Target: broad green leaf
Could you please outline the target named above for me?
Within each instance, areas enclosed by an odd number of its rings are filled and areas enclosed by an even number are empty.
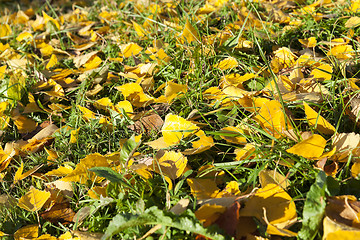
[[[309,191],[307,194],[304,206],[303,213],[303,218],[302,227],[298,234],[298,238],[306,240],[310,240],[314,239],[318,232],[323,219],[325,212],[326,202],[325,189],[326,191],[327,180],[325,172],[321,171],[318,175],[315,183],[311,186]]]

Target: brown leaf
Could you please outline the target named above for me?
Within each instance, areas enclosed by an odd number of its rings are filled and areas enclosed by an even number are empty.
[[[146,134],[150,134],[153,130],[156,134],[157,133],[160,131],[163,124],[163,120],[162,119],[158,114],[155,113],[148,116],[143,117],[138,120],[132,125],[131,125],[128,127],[129,129],[134,131],[139,134],[143,132]]]
[[[239,218],[239,211],[240,207],[241,207],[239,202],[235,201],[230,207],[228,207],[226,211],[217,219],[215,223],[221,227],[227,234],[233,237],[237,236],[236,235],[237,226]]]
[[[69,204],[68,202],[64,202],[62,203],[57,203],[51,207],[51,209],[40,214],[41,217],[48,221],[52,223],[57,223],[59,222],[63,224],[69,224],[72,222],[75,215],[75,213],[70,207],[69,209]]]

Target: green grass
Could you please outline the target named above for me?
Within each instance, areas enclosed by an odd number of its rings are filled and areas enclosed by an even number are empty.
[[[317,44],[312,51],[322,57],[322,61],[331,64],[333,71],[331,80],[319,81],[320,85],[330,93],[317,103],[307,101],[310,106],[335,127],[338,133],[359,133],[359,126],[347,112],[351,109],[349,101],[359,92],[349,86],[348,79],[358,75],[358,27],[354,28],[355,35],[348,42],[355,51],[354,58],[342,60],[326,56],[330,47],[323,42],[336,38],[346,38],[348,29],[344,27],[348,18],[359,14],[346,11],[348,6],[318,7],[315,12],[330,16],[315,21],[314,14],[305,14],[298,16],[301,26],[290,26],[288,22],[277,22],[268,14],[264,3],[256,3],[237,1],[226,3],[212,13],[199,16],[196,12],[205,5],[204,1],[178,1],[172,5],[158,1],[152,2],[161,5],[161,12],[151,11],[150,7],[142,9],[133,1],[64,1],[50,3],[42,1],[19,1],[17,6],[7,1],[0,1],[0,16],[6,16],[31,8],[41,17],[43,11],[56,20],[65,19],[59,31],[50,20],[43,30],[34,31],[25,24],[8,21],[13,33],[8,36],[0,37],[0,43],[9,45],[17,56],[33,56],[32,64],[25,65],[26,82],[24,86],[8,84],[11,78],[11,56],[0,53],[0,67],[6,64],[7,70],[0,79],[0,102],[9,102],[7,109],[1,115],[12,117],[8,127],[2,130],[0,138],[2,147],[14,141],[27,140],[32,136],[21,133],[15,125],[16,110],[21,113],[29,101],[28,94],[33,94],[40,111],[22,114],[38,124],[49,121],[62,129],[53,134],[46,147],[59,155],[50,165],[43,149],[16,155],[6,168],[0,170],[0,230],[6,234],[2,239],[13,239],[16,231],[22,227],[34,224],[39,225],[39,235],[48,234],[58,237],[68,231],[81,231],[89,233],[116,234],[112,239],[133,239],[142,237],[156,224],[164,225],[145,239],[194,239],[198,233],[217,239],[228,236],[217,225],[205,229],[193,214],[199,209],[198,200],[191,192],[187,179],[207,175],[212,175],[221,191],[231,181],[237,182],[242,196],[260,188],[259,173],[265,169],[274,170],[289,180],[289,186],[285,189],[296,205],[298,220],[289,230],[313,235],[314,239],[321,239],[323,232],[321,227],[305,231],[302,222],[307,213],[306,202],[319,197],[308,194],[309,190],[322,175],[319,169],[315,167],[316,161],[286,152],[297,143],[288,137],[275,138],[254,119],[259,110],[251,111],[236,101],[242,97],[232,98],[228,105],[222,105],[220,100],[209,100],[204,92],[211,87],[221,87],[223,76],[232,73],[258,73],[256,69],[267,68],[268,72],[243,83],[244,90],[257,92],[254,96],[279,101],[297,136],[306,131],[322,135],[327,141],[325,152],[332,150],[332,136],[321,134],[307,123],[302,100],[288,101],[282,86],[277,84],[271,92],[262,91],[269,83],[280,75],[287,75],[295,66],[281,69],[279,73],[270,68],[275,49],[287,46],[298,58],[304,48],[298,40],[316,36]],[[27,211],[17,206],[17,202],[32,186],[40,190],[46,190],[46,184],[62,178],[43,175],[66,164],[75,169],[80,160],[93,153],[104,155],[114,153],[139,154],[136,159],[154,158],[159,151],[144,144],[162,137],[162,132],[143,133],[139,147],[131,138],[135,133],[127,127],[134,122],[130,114],[123,116],[115,111],[97,109],[94,105],[95,101],[107,97],[114,103],[125,100],[124,95],[115,88],[136,80],[121,76],[126,67],[148,62],[158,63],[152,75],[154,82],[153,89],[144,93],[158,98],[166,93],[164,89],[154,92],[158,87],[170,81],[188,86],[187,92],[179,95],[168,105],[153,103],[143,107],[133,107],[135,113],[154,111],[164,120],[169,113],[194,120],[205,134],[213,138],[215,146],[201,153],[187,156],[189,169],[172,182],[172,190],[166,180],[166,174],[151,172],[151,178],[146,179],[132,170],[123,167],[112,180],[108,172],[104,175],[108,180],[97,182],[89,180],[85,183],[71,182],[73,193],[66,197],[70,208],[78,218],[68,223],[47,222],[41,215],[46,209],[35,212]],[[29,44],[17,41],[16,37],[25,30],[31,31],[34,37],[46,35],[44,42],[69,53],[69,57],[57,52],[59,62],[55,68],[71,69],[75,72],[67,77],[76,80],[82,71],[76,68],[72,58],[76,55],[75,44],[67,35],[74,32],[79,37],[77,30],[92,23],[92,31],[105,30],[97,35],[97,44],[79,54],[97,51],[102,62],[98,67],[116,76],[94,83],[98,77],[95,73],[70,89],[64,87],[65,97],[50,97],[45,93],[52,87],[42,90],[35,88],[41,72],[48,80],[55,69],[46,70],[46,65],[50,56],[42,56],[39,49],[34,46],[35,40]],[[349,155],[347,161],[338,163],[338,169],[332,178],[323,179],[324,193],[320,197],[327,199],[332,196],[351,194],[359,198],[359,180],[351,176],[351,167],[360,157],[355,153]],[[234,149],[241,149],[245,146],[225,141],[221,129],[230,126],[240,126],[245,131],[240,135],[256,147],[253,156],[240,161],[235,161]],[[144,48],[139,54],[116,63],[110,59],[119,57],[120,45],[133,42]],[[178,37],[188,19],[203,42],[180,43]],[[172,59],[167,62],[155,61],[145,51],[156,40],[162,41],[164,52]],[[14,184],[13,179],[22,161],[25,172],[41,165],[37,173]],[[198,137],[192,136],[166,149],[178,152],[191,148]],[[230,55],[240,64],[234,69],[220,70],[213,66]],[[183,198],[191,200],[185,213],[179,216],[168,211]],[[94,186],[106,186],[107,196],[99,200],[90,198],[87,192]],[[141,25],[152,15],[151,24],[144,37],[139,37],[132,24],[132,20]],[[66,15],[75,11],[83,12],[89,22],[80,24],[66,20]],[[235,48],[239,37],[253,42],[253,48],[240,50]],[[88,121],[84,119],[78,106],[86,107],[96,113],[97,117]],[[257,219],[257,236],[270,237],[262,220]],[[60,103],[71,108],[58,112],[48,111],[50,103]],[[106,116],[114,126],[107,131],[99,121],[101,116]],[[69,143],[71,130],[80,129],[76,143]],[[104,20],[99,15],[104,10],[117,14]],[[19,99],[12,100],[11,89],[20,88]],[[220,33],[226,31],[231,36],[220,45]],[[86,94],[100,83],[102,90],[93,95]],[[119,158],[115,165],[124,165],[132,156]],[[300,68],[307,78],[313,65]],[[301,4],[295,4],[293,9],[299,9],[314,2],[308,1]],[[253,16],[261,20],[256,27],[250,24]],[[246,7],[251,14],[241,16],[241,7]],[[214,166],[202,172],[198,169],[209,165]],[[355,63],[351,70],[345,68],[347,63]],[[188,230],[181,224],[186,221],[190,224]],[[292,13],[292,8],[282,10],[287,14]],[[285,166],[283,162],[292,163],[292,167]],[[215,40],[211,44],[209,39],[212,34]],[[118,219],[117,223],[111,222],[113,218]],[[237,28],[229,26],[238,23]],[[35,20],[35,14],[29,19]],[[129,145],[123,145],[127,139]],[[239,23],[242,16],[244,23]]]

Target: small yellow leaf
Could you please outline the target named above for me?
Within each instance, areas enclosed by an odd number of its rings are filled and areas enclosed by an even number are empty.
[[[77,143],[77,140],[80,128],[79,128],[75,130],[72,130],[70,133],[70,139],[69,143],[72,144]]]
[[[326,54],[329,56],[333,56],[340,60],[346,60],[351,58],[355,55],[355,51],[353,49],[351,45],[335,45],[337,46],[332,46],[332,47],[328,53]]]
[[[226,211],[226,207],[219,205],[212,204],[214,205],[207,204],[203,204],[199,209],[195,211],[195,215],[196,217],[204,226],[205,227],[209,226],[217,220],[220,216],[220,215]]]
[[[336,130],[332,125],[315,111],[310,107],[307,103],[303,102],[304,107],[306,116],[310,126],[314,127],[321,133],[329,135],[333,134]]]
[[[196,126],[196,125],[190,122],[179,116],[169,113],[165,118],[164,124],[162,128],[162,132],[164,139],[165,143],[169,146],[171,146],[179,143],[182,139],[192,135],[200,128]]]
[[[33,120],[25,116],[21,115],[19,116],[17,116],[13,117],[14,123],[15,124],[17,128],[20,133],[26,133],[31,132],[36,129],[37,125],[37,123]]]
[[[299,42],[307,48],[314,48],[316,45],[317,41],[315,37],[311,37],[307,39],[299,39]]]
[[[274,137],[279,138],[284,135],[283,132],[287,130],[291,130],[292,128],[291,124],[290,123],[289,118],[286,114],[280,102],[276,100],[272,100],[267,102],[263,105],[259,111],[257,116],[255,116],[255,120],[260,123],[261,127],[267,132],[273,135]]]
[[[109,167],[109,162],[108,164],[107,158],[98,153],[93,153],[95,154],[90,154],[88,155],[84,158],[80,160],[80,162],[72,172],[62,179],[60,180],[67,182],[78,182],[84,184],[86,184],[89,179],[92,182],[101,180],[97,177],[95,173],[88,170],[94,167]]]
[[[297,235],[298,234],[286,229],[282,229],[272,224],[268,224],[267,226],[266,233],[272,235],[282,236],[287,237],[296,237]]]
[[[79,105],[77,105],[77,106],[83,114],[82,113],[82,117],[83,117],[85,121],[89,121],[91,119],[96,119],[95,113],[88,109]]]
[[[33,187],[31,187],[29,191],[23,196],[19,199],[18,206],[28,211],[34,212],[35,211],[39,211],[45,203],[50,196],[50,192],[43,191],[36,189]]]
[[[215,198],[219,194],[220,190],[217,186],[214,180],[209,179],[189,178],[187,180],[188,185],[190,186],[191,192],[197,200],[201,200],[211,198]]]
[[[40,51],[43,57],[51,56],[53,54],[54,50],[54,49],[51,45],[47,44],[44,44],[40,49]]]
[[[98,99],[98,100],[94,102],[94,105],[97,109],[102,110],[107,110],[113,107],[113,103],[112,102],[108,97],[103,97],[105,98]]]
[[[17,171],[16,172],[14,178],[14,184],[15,184],[20,180],[24,167],[23,162],[21,162],[21,164]]]
[[[238,61],[233,57],[229,57],[221,61],[215,65],[213,66],[220,69],[221,70],[225,70],[234,68],[238,66]]]
[[[21,228],[17,230],[14,234],[14,239],[16,240],[33,239],[37,238],[38,236],[38,230],[39,226],[35,224],[36,225],[29,225]]]
[[[63,177],[69,174],[73,171],[73,168],[71,166],[65,165],[66,166],[61,166],[58,168],[48,172],[44,175],[49,176]]]
[[[322,154],[324,150],[326,143],[326,141],[322,136],[315,134],[314,135],[305,140],[304,140],[290,148],[286,150],[287,152],[301,156],[305,158],[319,158]]]
[[[297,216],[295,204],[290,196],[280,187],[274,184],[269,184],[264,187],[257,190],[256,194],[249,199],[246,203],[245,207],[240,210],[239,213],[240,216],[256,217],[258,220],[263,221],[266,213],[266,218],[270,224],[279,225],[290,225],[290,221],[296,221]]]
[[[102,59],[96,55],[93,56],[84,64],[85,70],[86,71],[97,68],[98,67],[99,67],[102,62]]]
[[[43,11],[42,11],[44,22],[45,24],[49,22],[53,23],[56,27],[59,31],[60,30],[60,26],[59,22],[48,15]]]
[[[264,187],[269,184],[274,184],[278,185],[284,189],[286,189],[290,184],[289,180],[278,172],[279,171],[265,169],[259,172],[259,180],[262,187]]]
[[[189,21],[190,20],[187,20],[185,26],[181,35],[181,38],[186,40],[187,43],[192,43],[193,41],[200,42],[200,38],[197,31],[196,30],[191,24]]]
[[[173,99],[174,99],[179,95],[182,93],[186,93],[187,91],[187,85],[178,84],[170,81],[168,83],[167,81],[167,86],[165,88],[165,92],[164,94],[168,103],[171,103]]]
[[[0,24],[0,38],[5,37],[6,37],[12,34],[12,31],[9,25],[7,24]]]
[[[183,174],[187,164],[187,158],[183,156],[180,152],[170,151],[165,151],[165,152],[158,160],[157,158],[157,163],[154,163],[154,171],[160,174],[162,173],[163,174],[167,176],[171,179],[174,180],[178,178]]]
[[[58,61],[56,55],[52,54],[49,61],[46,66],[46,70],[47,68],[48,70],[56,65]]]
[[[95,186],[91,188],[88,192],[89,197],[93,199],[100,199],[100,196],[105,197],[107,196],[106,192],[106,188],[108,187],[105,187]]]
[[[134,28],[136,32],[139,37],[143,37],[147,34],[146,32],[141,25],[137,24],[136,22],[132,21],[133,25]]]
[[[356,17],[351,17],[350,20],[349,18],[345,24],[345,27],[348,28],[354,28],[360,25],[360,17],[354,16]]]
[[[2,80],[5,74],[5,72],[7,67],[8,66],[4,65],[0,67],[0,80]]]
[[[220,137],[230,143],[242,145],[242,144],[246,144],[247,142],[245,137],[243,137],[244,135],[244,131],[241,129],[233,126],[229,126],[229,127],[222,128],[220,132],[223,135],[220,135]]]
[[[319,63],[321,64],[315,68],[311,71],[310,75],[313,75],[314,78],[320,81],[324,81],[331,80],[332,76],[333,69],[332,69],[331,65],[323,63]]]
[[[251,144],[246,144],[243,148],[239,149],[235,149],[234,153],[236,154],[235,160],[238,161],[245,160],[251,158],[251,157],[255,151],[256,150],[255,145]]]
[[[31,42],[33,39],[33,35],[29,32],[25,32],[27,31],[20,33],[16,38],[17,41],[20,42],[24,40],[27,42]]]
[[[123,44],[119,46],[123,57],[127,58],[133,56],[134,56],[140,53],[140,50],[141,52],[143,48],[138,45],[135,43],[129,43],[127,44]]]

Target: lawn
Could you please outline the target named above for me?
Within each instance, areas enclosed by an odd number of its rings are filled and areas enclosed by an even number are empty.
[[[0,239],[85,240],[104,239],[236,239],[241,240],[264,239],[360,239],[360,124],[360,64],[358,56],[360,25],[360,1],[311,0],[239,1],[216,0],[202,1],[143,0],[121,1],[117,0],[79,1],[60,0],[16,1],[0,1]]]

